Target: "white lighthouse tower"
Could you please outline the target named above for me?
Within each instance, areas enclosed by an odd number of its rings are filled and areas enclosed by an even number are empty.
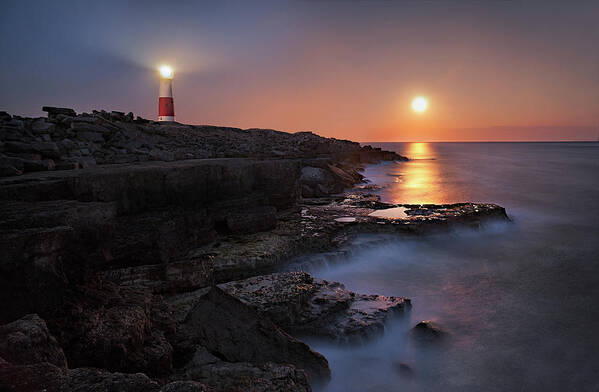
[[[172,89],[173,69],[165,64],[159,68],[161,79],[160,77],[159,96],[159,106],[158,121],[170,122],[174,121],[174,103]]]

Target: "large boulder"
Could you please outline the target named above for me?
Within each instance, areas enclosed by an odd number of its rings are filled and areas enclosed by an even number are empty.
[[[181,356],[191,358],[198,344],[205,347],[210,353],[228,362],[248,362],[256,364],[265,364],[269,362],[285,364],[292,364],[298,368],[306,371],[312,380],[324,380],[330,378],[330,372],[327,360],[320,354],[313,351],[305,344],[289,335],[280,329],[268,319],[260,316],[258,312],[218,288],[214,287],[202,294],[196,301],[185,317],[177,332],[177,348]]]
[[[51,334],[47,327],[45,322],[37,314],[31,314],[11,323],[0,326],[0,357],[9,362],[15,365],[24,365],[33,364],[41,362],[47,362],[61,369],[66,369],[67,365],[66,358],[62,349],[55,338]]]

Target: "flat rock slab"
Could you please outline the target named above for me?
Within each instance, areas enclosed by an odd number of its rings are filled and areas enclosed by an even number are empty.
[[[329,199],[328,203],[314,203],[310,201],[304,204],[301,211],[303,231],[306,236],[317,237],[339,230],[351,233],[369,233],[376,232],[422,234],[431,231],[459,226],[480,227],[485,221],[493,219],[504,220],[509,220],[504,208],[495,204],[479,203],[429,204],[390,204],[381,202],[378,195],[353,191],[337,199]]]
[[[385,323],[392,314],[400,314],[411,309],[410,300],[402,297],[389,297],[378,295],[357,294],[348,290],[340,283],[317,279],[304,272],[286,272],[253,277],[248,279],[221,284],[220,287],[243,302],[254,307],[261,313],[266,315],[277,324],[292,333],[325,337],[338,341],[353,341],[383,333]]]
[[[304,199],[299,210],[279,216],[279,222],[274,230],[242,236],[226,236],[191,251],[187,256],[190,261],[209,256],[213,259],[214,267],[214,278],[217,283],[225,282],[273,272],[293,258],[303,254],[326,252],[334,250],[347,243],[357,235],[373,233],[408,235],[424,235],[460,227],[478,228],[491,221],[509,221],[504,208],[495,204],[473,203],[407,205],[395,205],[380,202],[379,196],[357,192],[350,193],[333,198]],[[383,211],[383,216],[374,216]]]

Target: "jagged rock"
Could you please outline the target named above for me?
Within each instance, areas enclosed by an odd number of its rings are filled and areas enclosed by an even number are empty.
[[[209,352],[228,362],[250,362],[256,364],[264,364],[268,362],[283,363],[291,363],[299,369],[304,369],[309,375],[311,379],[318,380],[329,379],[330,373],[327,360],[321,355],[313,351],[305,344],[282,331],[268,319],[262,317],[253,309],[227,294],[218,288],[212,288],[198,299],[185,317],[177,332],[177,349],[182,357],[191,357],[198,344],[205,347]]]
[[[28,365],[43,362],[47,362],[62,369],[66,369],[67,365],[66,358],[61,348],[56,340],[51,334],[48,329],[45,322],[37,314],[31,314],[11,323],[0,326],[0,357],[14,365]]]
[[[418,323],[412,328],[411,333],[414,338],[419,341],[424,342],[429,342],[436,341],[442,338],[446,333],[441,329],[439,325],[429,320],[425,320]]]
[[[309,274],[302,272],[286,272],[254,277],[218,285],[223,289],[244,302],[252,306],[289,332],[322,336],[336,340],[345,341],[357,338],[365,338],[383,332],[385,323],[392,314],[400,314],[410,309],[410,300],[405,298],[358,294],[346,290],[342,284],[312,278]]]

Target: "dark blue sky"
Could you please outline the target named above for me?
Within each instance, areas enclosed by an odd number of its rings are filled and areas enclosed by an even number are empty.
[[[98,109],[131,111],[148,118],[156,117],[157,86],[156,67],[163,62],[175,67],[174,89],[177,119],[183,122],[315,131],[325,135],[363,140],[499,140],[507,136],[498,130],[512,129],[509,139],[595,139],[599,116],[599,1],[420,1],[398,0],[365,1],[347,0],[182,2],[69,1],[3,1],[0,16],[1,85],[0,110],[23,115],[42,115],[41,105],[69,106],[83,112]],[[430,111],[417,117],[409,109],[409,101],[418,94],[429,98]]]

